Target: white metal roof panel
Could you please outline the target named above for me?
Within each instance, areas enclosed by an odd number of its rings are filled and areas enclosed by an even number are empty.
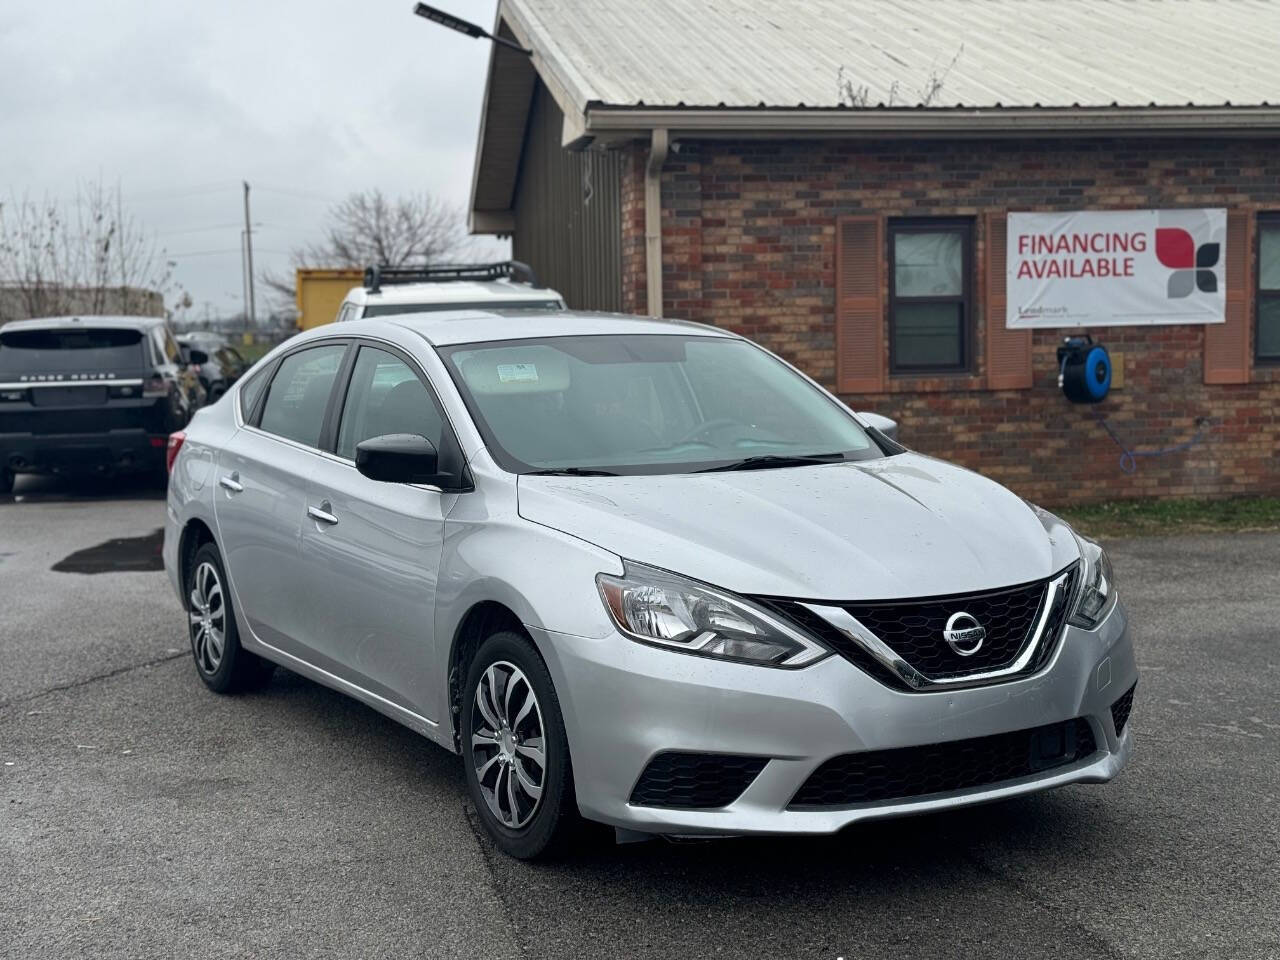
[[[543,66],[551,68],[578,105],[673,107],[832,107],[840,105],[842,77],[856,93],[865,88],[865,105],[958,107],[1246,106],[1280,102],[1280,3],[1264,0],[812,0],[780,3],[775,0],[501,0],[499,11],[524,26]],[[937,80],[942,85],[931,98],[926,95]]]

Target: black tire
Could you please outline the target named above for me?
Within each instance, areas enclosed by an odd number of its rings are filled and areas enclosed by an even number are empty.
[[[462,692],[461,715],[462,751],[469,794],[488,835],[505,854],[524,860],[553,856],[564,852],[582,827],[574,790],[571,760],[560,706],[549,671],[527,637],[509,630],[496,633],[484,641],[471,664]],[[476,700],[478,688],[492,666],[498,676],[509,667],[516,667],[536,698],[534,710],[542,729],[543,756],[541,794],[527,822],[512,827],[490,808],[491,797],[506,791],[497,789],[502,783],[501,759],[498,773],[487,772],[485,778],[489,795],[482,788],[477,769],[502,750],[498,742],[491,748],[473,743],[477,722],[486,723]],[[532,777],[539,765],[518,753],[507,764],[506,779],[511,781],[518,763],[522,774]],[[528,717],[509,727],[518,746],[522,733],[534,729]],[[523,688],[518,680],[512,687],[516,695],[505,700],[523,699]],[[524,743],[526,750],[535,744],[532,735]],[[518,713],[518,702],[507,713]],[[528,799],[520,786],[520,799]],[[489,732],[487,727],[481,727],[480,734]]]
[[[208,688],[220,694],[236,693],[259,688],[269,681],[274,671],[274,664],[242,648],[239,641],[236,617],[219,552],[214,544],[206,543],[197,550],[189,565],[184,595],[188,615],[189,637],[197,673]],[[221,649],[217,650],[213,637],[221,634]]]
[[[0,471],[0,495],[8,495],[12,493],[15,481],[15,475],[13,471],[7,468],[2,468]]]

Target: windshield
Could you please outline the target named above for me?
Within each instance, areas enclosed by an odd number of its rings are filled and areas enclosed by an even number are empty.
[[[372,304],[365,307],[362,317],[366,318],[424,312],[440,312],[456,310],[496,310],[534,309],[557,310],[563,309],[563,304],[557,299],[550,300],[499,300],[468,302],[403,303],[387,304]]]
[[[443,347],[439,350],[490,450],[503,468],[518,473],[550,471],[629,474],[689,472],[751,463],[747,467],[794,465],[795,458],[870,459],[884,455],[844,407],[770,355],[747,341],[718,337],[665,335],[602,335],[519,340]]]
[[[103,374],[135,371],[146,364],[140,331],[130,329],[93,328],[12,331],[0,334],[0,373],[5,376],[26,373],[40,374],[93,371]]]

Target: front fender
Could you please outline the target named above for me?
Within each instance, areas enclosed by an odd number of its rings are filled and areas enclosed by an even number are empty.
[[[496,510],[481,497],[463,494],[449,515],[446,525],[434,627],[435,675],[441,688],[442,715],[451,723],[449,677],[454,643],[468,614],[482,603],[498,603],[512,612],[536,639],[549,631],[599,639],[608,636],[613,628],[596,589],[595,576],[602,571],[621,575],[622,563],[616,555],[577,538],[521,518],[513,510]],[[563,677],[553,651],[534,640],[558,685]]]

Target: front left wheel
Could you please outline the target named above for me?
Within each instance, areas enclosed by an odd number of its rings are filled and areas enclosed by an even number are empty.
[[[236,618],[219,552],[214,544],[206,543],[197,550],[190,565],[187,580],[187,601],[191,647],[198,673],[206,686],[218,693],[233,693],[257,688],[268,682],[274,670],[274,664],[244,649],[240,645]]]
[[[506,854],[521,859],[532,859],[560,852],[580,827],[566,733],[556,693],[546,665],[525,636],[505,630],[489,637],[481,646],[470,667],[464,687],[461,714],[462,749],[469,793],[488,834]]]

